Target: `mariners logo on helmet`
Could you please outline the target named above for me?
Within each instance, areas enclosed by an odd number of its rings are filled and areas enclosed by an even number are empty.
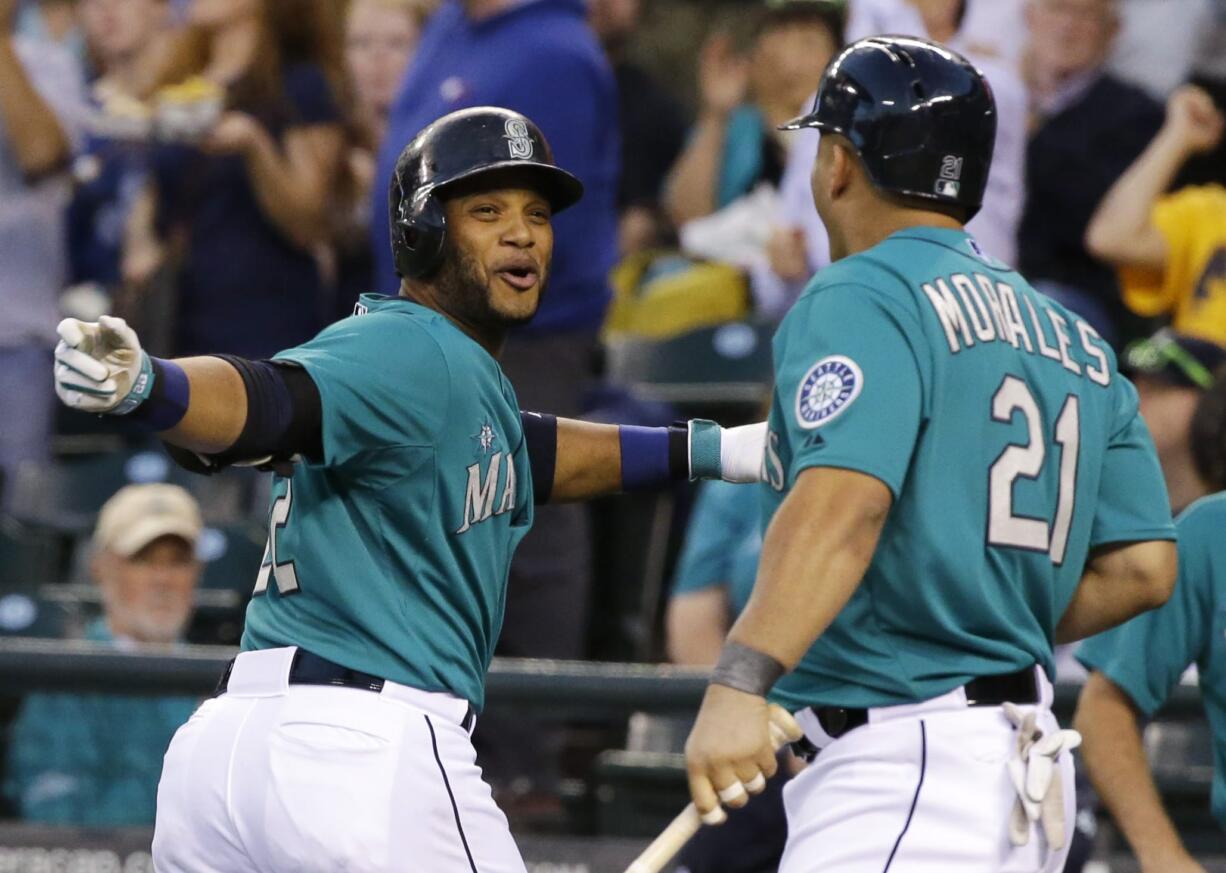
[[[796,398],[796,415],[798,424],[805,429],[816,428],[833,419],[853,403],[863,387],[863,375],[858,365],[848,357],[836,355],[824,358],[811,367],[801,382]]]
[[[527,126],[522,119],[508,118],[505,124],[505,136],[509,144],[509,154],[512,159],[529,159],[533,157],[533,144]]]

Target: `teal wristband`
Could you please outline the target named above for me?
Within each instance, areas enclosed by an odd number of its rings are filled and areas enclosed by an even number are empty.
[[[721,426],[711,420],[693,419],[688,422],[689,426],[689,445],[690,479],[722,479],[721,450]]]
[[[110,413],[114,415],[127,415],[136,409],[149,398],[153,391],[155,376],[150,357],[147,353],[141,351],[141,365],[131,389],[119,404]]]

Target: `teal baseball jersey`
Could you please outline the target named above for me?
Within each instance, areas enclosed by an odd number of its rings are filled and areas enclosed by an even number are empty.
[[[1222,544],[1222,534],[1226,529],[1226,492],[1199,500],[1182,513],[1177,523],[1179,560],[1179,576],[1171,599],[1162,607],[1137,617],[1125,624],[1086,641],[1076,655],[1087,669],[1100,671],[1127,694],[1147,717],[1158,710],[1190,664],[1197,665],[1202,698],[1214,739],[1214,774],[1211,809],[1219,824],[1226,830],[1226,550]]]
[[[296,645],[349,668],[428,691],[447,691],[481,708],[485,673],[502,623],[509,561],[533,519],[532,483],[516,395],[494,358],[443,315],[404,299],[362,295],[364,313],[333,324],[307,343],[276,356],[303,366],[318,387],[322,408],[322,457],[295,464],[293,475],[274,479],[268,548],[247,613],[243,649]]]
[[[695,503],[673,579],[672,595],[677,595],[719,587],[725,588],[732,615],[740,614],[747,603],[754,583],[762,544],[762,529],[760,519],[760,498],[756,488],[745,485],[711,480],[703,484]]]
[[[1105,543],[1174,538],[1165,488],[1148,431],[1138,414],[1135,388],[1117,372],[1114,354],[1088,323],[1034,290],[1019,274],[981,252],[973,238],[960,231],[917,226],[896,233],[868,251],[843,259],[818,274],[783,322],[774,340],[776,380],[763,470],[767,524],[801,473],[809,467],[845,468],[873,476],[887,486],[895,498],[875,553],[860,586],[837,618],[772,693],[792,709],[814,704],[865,707],[917,702],[946,692],[976,677],[1012,672],[1038,662],[1054,678],[1053,633],[1078,584],[1090,548]]]

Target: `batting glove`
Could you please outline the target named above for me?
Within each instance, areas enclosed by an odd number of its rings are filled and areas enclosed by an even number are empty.
[[[72,318],[64,319],[56,328],[61,340],[55,347],[55,392],[66,406],[86,412],[124,415],[136,409],[150,394],[153,382],[151,362],[148,355],[142,350],[137,335],[121,318],[102,316],[98,322],[85,322]]]
[[[1038,824],[1042,829],[1051,850],[1062,850],[1068,838],[1064,812],[1063,785],[1055,764],[1061,752],[1074,750],[1081,742],[1081,735],[1073,730],[1058,730],[1046,736],[1037,728],[1035,710],[1026,711],[1011,703],[1004,703],[1004,713],[1017,731],[1015,754],[1008,762],[1008,770],[1017,795],[1010,822],[1010,841],[1016,847],[1028,843],[1033,824]]]

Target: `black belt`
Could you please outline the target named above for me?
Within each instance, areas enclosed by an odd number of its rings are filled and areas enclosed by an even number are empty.
[[[972,707],[999,706],[1007,702],[1019,704],[1036,704],[1040,702],[1040,693],[1036,676],[1036,667],[1032,666],[1014,673],[976,678],[967,683],[964,687],[967,699],[967,705]],[[827,706],[815,706],[810,708],[825,732],[833,739],[840,738],[855,729],[866,725],[869,720],[869,710],[864,708],[850,708]],[[796,754],[806,760],[812,760],[818,750],[807,738],[803,738],[792,746]]]
[[[288,683],[292,685],[316,685],[351,688],[379,693],[384,689],[385,679],[341,666],[300,648],[294,653],[289,672]],[[236,659],[232,659],[227,665],[217,686],[215,697],[227,692],[230,677]],[[470,704],[460,726],[469,732],[475,721],[476,712]]]

